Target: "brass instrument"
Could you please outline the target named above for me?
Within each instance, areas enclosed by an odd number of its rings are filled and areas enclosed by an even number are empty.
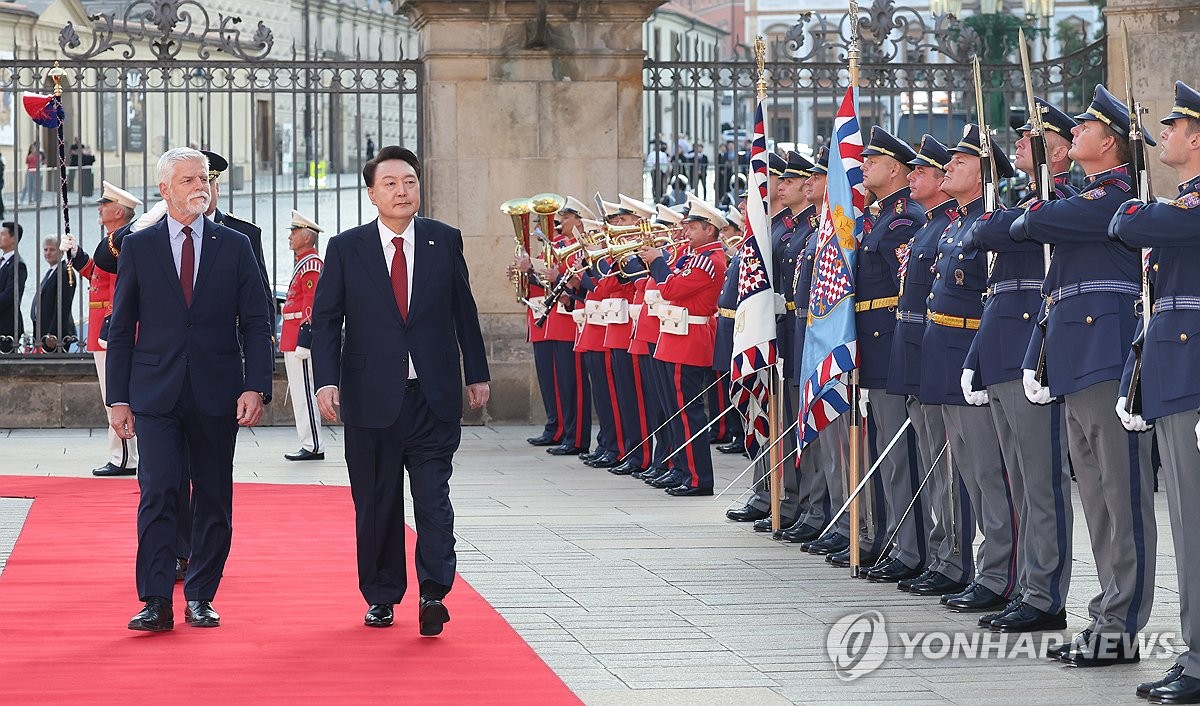
[[[500,205],[501,212],[507,215],[512,219],[514,230],[514,239],[516,244],[514,257],[528,256],[528,245],[532,228],[532,211],[531,200],[526,198],[508,200]],[[529,297],[529,274],[527,270],[516,267],[515,263],[508,269],[508,278],[515,288],[517,302],[523,302]]]
[[[722,238],[723,244],[728,250],[737,250],[744,241],[746,236],[741,232],[737,232],[730,236]]]
[[[552,193],[541,193],[529,198],[529,204],[539,220],[539,227],[545,239],[541,249],[540,256],[547,267],[551,265],[550,256],[544,244],[555,241],[556,225],[554,217],[566,204],[565,197]]]

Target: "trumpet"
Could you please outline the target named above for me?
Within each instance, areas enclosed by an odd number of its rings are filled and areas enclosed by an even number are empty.
[[[644,242],[647,236],[666,237],[667,240],[671,240],[670,236],[682,231],[682,226],[643,221],[637,225],[625,226],[610,226],[606,225],[603,232],[608,239],[626,239],[632,237],[637,237]]]
[[[500,205],[501,212],[509,216],[512,220],[514,229],[515,251],[514,257],[528,256],[528,245],[531,233],[532,217],[531,199],[510,199]],[[515,288],[517,302],[522,302],[529,297],[529,274],[527,270],[517,268],[515,264],[508,270],[508,278]]]
[[[723,244],[727,249],[732,250],[738,249],[745,239],[744,233],[740,232],[736,232],[728,237],[722,237]]]

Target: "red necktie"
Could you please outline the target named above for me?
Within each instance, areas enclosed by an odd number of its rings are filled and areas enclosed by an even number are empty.
[[[185,304],[190,307],[193,294],[193,277],[195,262],[194,244],[192,238],[192,230],[189,226],[185,226],[181,229],[184,236],[182,247],[180,270],[180,283]]]
[[[408,310],[408,284],[407,263],[403,248],[404,241],[402,237],[396,237],[392,239],[395,250],[391,262],[391,282],[397,305],[403,319],[407,320]]]

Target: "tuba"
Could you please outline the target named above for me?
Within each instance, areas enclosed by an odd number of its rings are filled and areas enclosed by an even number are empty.
[[[528,256],[528,244],[530,239],[532,220],[532,211],[530,199],[519,198],[506,201],[500,205],[501,212],[507,215],[512,219],[514,230],[515,250],[514,257]],[[508,270],[508,278],[515,288],[517,302],[524,302],[529,297],[529,274],[527,270],[518,269],[514,263]]]
[[[540,254],[547,268],[551,265],[551,259],[547,251],[546,243],[554,243],[556,230],[555,215],[566,205],[566,199],[562,196],[552,193],[541,193],[529,198],[529,204],[539,221],[539,227],[544,238]]]

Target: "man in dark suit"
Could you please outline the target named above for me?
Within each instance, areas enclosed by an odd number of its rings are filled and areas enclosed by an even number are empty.
[[[76,279],[67,273],[68,264],[63,260],[57,236],[49,236],[43,240],[43,256],[48,266],[47,270],[39,286],[38,295],[33,304],[30,317],[35,324],[35,330],[41,338],[40,343],[47,352],[56,351],[65,336],[75,337],[76,329],[71,313],[76,286]]]
[[[139,436],[141,453],[136,574],[139,597],[147,605],[129,622],[129,629],[155,632],[173,629],[172,591],[175,577],[178,501],[184,453],[192,480],[192,549],[184,587],[187,623],[200,627],[217,627],[220,619],[212,606],[230,547],[232,504],[232,465],[237,426],[255,426],[270,399],[272,359],[271,328],[259,273],[249,241],[243,235],[203,218],[209,202],[207,158],[196,150],[181,148],[165,152],[158,164],[159,190],[167,204],[167,218],[123,239],[108,341],[107,402],[112,408],[112,426],[123,439]]]
[[[27,278],[27,268],[16,251],[22,232],[21,226],[12,222],[5,222],[0,225],[0,349],[9,352],[15,349],[19,337],[24,333],[23,318],[20,313],[20,301]],[[4,340],[9,336],[13,340]]]
[[[209,185],[210,201],[205,215],[215,223],[237,231],[245,235],[250,242],[259,270],[262,283],[269,307],[269,311],[273,322],[276,311],[276,306],[266,265],[262,243],[262,232],[260,227],[235,215],[221,211],[218,207],[220,192],[219,178],[229,167],[228,161],[217,153],[205,150],[199,150],[209,159]]]
[[[370,607],[363,621],[369,627],[391,626],[394,606],[406,591],[403,469],[407,467],[412,490],[417,540],[416,572],[420,583],[420,634],[439,635],[450,616],[442,601],[451,588],[456,566],[449,486],[453,455],[460,442],[464,372],[468,400],[472,408],[482,407],[489,398],[489,373],[476,307],[470,287],[460,231],[437,221],[415,216],[420,207],[420,161],[410,150],[388,145],[362,169],[368,195],[379,211],[379,219],[344,232],[330,240],[312,314],[313,356],[319,410],[327,420],[336,420],[335,407],[341,406],[345,437],[346,457],[356,515],[357,555],[360,590]]]

